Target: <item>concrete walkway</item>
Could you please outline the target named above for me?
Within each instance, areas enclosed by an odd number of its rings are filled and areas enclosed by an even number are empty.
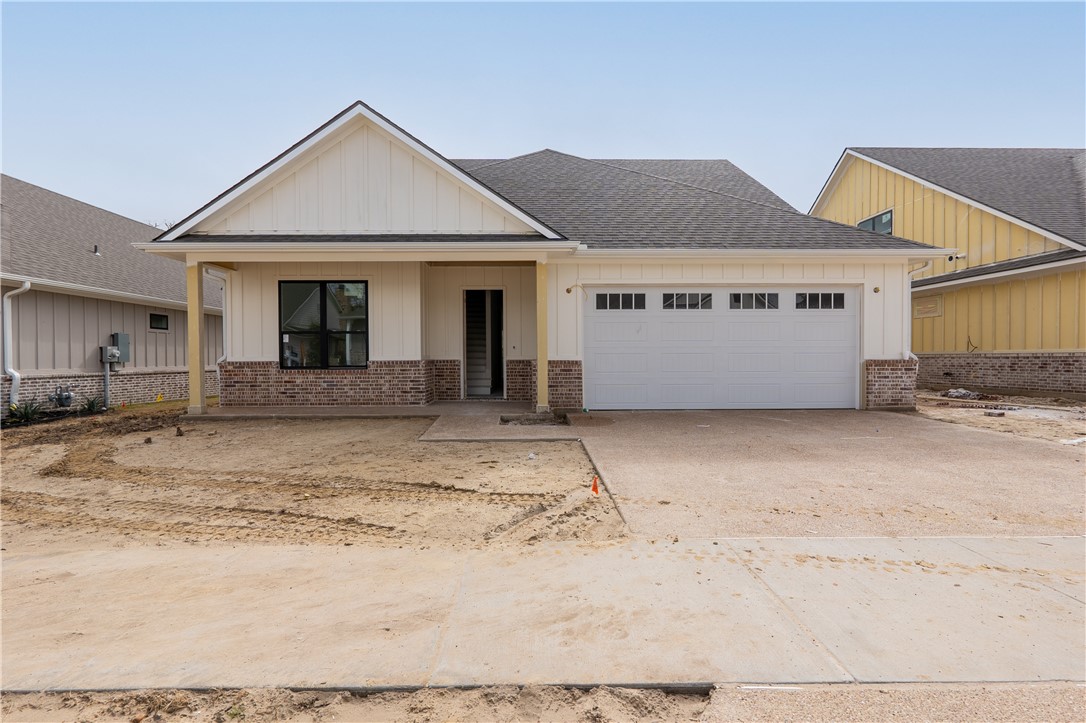
[[[744,682],[1028,681],[1085,679],[1083,539],[1072,537],[1017,539],[746,539],[588,545],[552,542],[525,550],[427,550],[297,547],[103,550],[6,558],[3,573],[3,686],[5,690],[284,686],[294,687],[459,686],[506,683],[605,684],[680,684]]]

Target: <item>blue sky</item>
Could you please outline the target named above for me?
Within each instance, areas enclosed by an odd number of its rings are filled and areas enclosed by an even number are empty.
[[[586,157],[728,158],[805,212],[847,145],[956,146],[1086,146],[1086,12],[1084,3],[518,4],[219,4],[215,3],[27,4],[3,2],[3,171],[11,175],[145,222],[178,221],[357,99],[363,100],[448,157],[508,157],[548,147]]]

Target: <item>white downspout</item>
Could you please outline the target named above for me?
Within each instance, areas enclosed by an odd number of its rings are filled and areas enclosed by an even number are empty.
[[[904,358],[909,360],[919,361],[918,357],[911,351],[912,325],[912,283],[914,275],[927,270],[931,268],[934,260],[928,260],[921,266],[907,273],[907,281],[904,295],[905,297],[905,302],[903,330],[903,340]]]
[[[31,290],[31,281],[24,281],[21,287],[3,295],[2,306],[4,373],[11,377],[11,386],[9,400],[9,407],[18,405],[19,390],[21,379],[20,373],[14,369],[11,298]]]
[[[227,274],[208,269],[207,275],[211,277],[217,279],[222,283],[222,340],[223,348],[222,355],[215,361],[217,380],[219,387],[219,394],[221,398],[221,374],[220,365],[227,359],[229,351],[229,336],[227,327],[229,315],[228,298],[229,298],[228,279]]]

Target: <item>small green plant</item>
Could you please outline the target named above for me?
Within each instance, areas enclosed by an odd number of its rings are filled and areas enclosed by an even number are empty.
[[[103,401],[101,397],[93,397],[85,398],[79,408],[79,413],[88,415],[97,414],[104,411]]]
[[[226,711],[227,718],[234,720],[243,719],[245,715],[244,707],[239,703],[234,705]]]
[[[42,416],[43,412],[42,406],[35,401],[31,400],[20,404],[12,404],[9,408],[9,415],[12,420],[20,424],[30,424],[37,420]]]

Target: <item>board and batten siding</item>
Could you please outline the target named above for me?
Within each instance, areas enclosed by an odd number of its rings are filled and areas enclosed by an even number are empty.
[[[227,277],[228,311],[229,315],[227,348],[229,361],[279,361],[278,282],[282,280],[317,281],[368,281],[370,329],[369,354],[371,360],[417,360],[422,358],[421,262],[347,262],[273,263],[243,263]]]
[[[14,368],[21,372],[100,372],[99,347],[108,345],[111,332],[120,332],[130,334],[132,360],[123,366],[127,370],[182,368],[186,365],[186,311],[35,290],[11,298]],[[222,353],[222,317],[216,314],[205,314],[205,365],[214,365]],[[169,319],[169,331],[150,330],[149,313],[165,314]],[[4,293],[17,287],[4,287]]]
[[[912,320],[912,350],[917,353],[984,351],[1052,351],[1081,349],[1086,345],[1085,274],[1082,263],[1073,270],[1059,269],[1014,280],[975,281],[964,287],[914,290],[914,306],[925,298],[938,297],[942,306],[938,316],[915,316]],[[850,225],[892,208],[894,235],[966,254],[965,258],[950,262],[945,256],[935,259],[932,268],[916,274],[916,279],[1067,248],[1063,244],[860,158],[853,158],[814,215]]]
[[[940,313],[934,316],[921,316],[913,318],[913,347],[916,352],[935,353],[981,351],[1071,351],[1086,348],[1086,270],[1064,271],[1055,270],[1045,275],[951,288],[913,291],[914,308],[930,308],[941,303]]]
[[[967,257],[950,262],[944,256],[935,260],[931,269],[917,274],[915,278],[938,275],[977,266],[1067,248],[1061,244],[986,211],[864,160],[853,157],[839,180],[814,214],[818,217],[854,226],[861,221],[888,210],[893,210],[893,235],[942,248],[956,249]]]
[[[324,141],[281,173],[274,175],[193,230],[215,234],[278,233],[443,233],[532,233],[530,228],[450,174],[373,124],[360,118]]]
[[[422,274],[425,300],[424,327],[424,359],[462,359],[464,355],[464,291],[470,289],[499,289],[503,291],[504,331],[505,359],[536,359],[535,318],[536,310],[535,287],[535,270],[533,266],[425,266]]]
[[[795,286],[807,283],[816,286],[846,285],[860,288],[861,319],[861,358],[866,359],[901,359],[905,353],[905,279],[903,263],[810,263],[793,260],[770,263],[753,260],[749,262],[667,264],[631,261],[620,263],[553,263],[548,274],[548,317],[554,321],[550,324],[548,345],[550,359],[583,359],[583,305],[587,302],[584,287],[615,285],[636,286],[723,286],[770,287],[799,291]]]

